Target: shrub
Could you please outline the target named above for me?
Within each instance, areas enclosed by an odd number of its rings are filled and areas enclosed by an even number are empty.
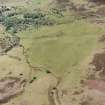
[[[49,74],[51,73],[51,71],[47,70],[46,69],[46,73]]]
[[[34,13],[28,13],[24,14],[24,18],[33,18],[31,19],[41,18],[45,17],[45,15],[41,13],[36,13],[38,12]]]

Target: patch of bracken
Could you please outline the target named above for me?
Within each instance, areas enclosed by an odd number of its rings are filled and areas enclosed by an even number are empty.
[[[101,52],[103,53],[99,53],[95,54],[93,59],[91,63],[89,64],[91,64],[95,67],[94,70],[97,71],[101,71],[105,72],[105,52]]]

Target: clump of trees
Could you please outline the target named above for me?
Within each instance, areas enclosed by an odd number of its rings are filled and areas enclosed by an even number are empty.
[[[13,31],[13,33],[15,33],[19,30],[19,26],[21,28],[23,21],[23,20],[16,17],[6,17],[3,19],[3,23],[2,24],[6,27],[6,31],[10,31],[9,30]]]
[[[52,17],[52,15],[58,18],[63,16],[63,14],[61,10],[59,9],[53,8],[48,11],[45,12],[41,10],[37,10],[37,9],[33,11],[30,11],[32,12],[26,10],[24,13],[21,9],[10,7],[12,8],[8,7],[10,8],[6,7],[1,7],[0,12],[1,16],[0,14],[0,24],[4,25],[6,30],[7,31],[13,34],[18,32],[19,31],[27,29],[27,28],[32,26],[36,28],[36,29],[43,25],[50,25],[50,26],[55,24],[56,23],[54,19],[50,18]]]
[[[12,32],[17,33],[15,32],[20,31],[27,28],[27,27],[32,26],[39,27],[41,25],[51,25],[52,23],[53,22],[49,21],[49,19],[44,15],[40,13],[25,13],[27,14],[23,14],[22,18],[13,16],[9,16],[11,15],[4,17],[6,18],[3,18],[0,20],[4,22],[2,22],[5,27],[6,27],[6,31],[12,30]]]
[[[45,14],[38,12],[34,13],[26,13],[24,14],[24,18],[29,18],[36,19],[40,18],[45,17]]]
[[[53,15],[59,17],[63,17],[64,16],[62,10],[57,8],[51,8],[50,11],[51,15]]]

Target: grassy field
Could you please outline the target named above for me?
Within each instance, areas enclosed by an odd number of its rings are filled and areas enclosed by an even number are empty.
[[[63,76],[69,72],[70,73],[68,77],[64,79],[68,81],[65,81],[70,84],[73,83],[74,85],[80,82],[77,81],[81,80],[81,76],[85,75],[83,70],[81,70],[80,64],[90,55],[92,51],[97,45],[98,44],[97,41],[100,36],[101,35],[105,32],[104,29],[101,28],[95,25],[93,25],[84,21],[76,21],[72,23],[58,25],[47,27],[43,27],[38,30],[34,29],[31,29],[24,32],[19,33],[20,38],[21,37],[23,45],[24,45],[26,49],[29,48],[27,53],[29,57],[31,63],[35,66],[41,66],[46,69],[42,69],[45,70],[47,69],[50,70],[58,76]]]

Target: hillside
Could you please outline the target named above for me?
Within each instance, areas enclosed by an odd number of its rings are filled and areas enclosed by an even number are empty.
[[[0,0],[0,105],[104,105],[105,103],[105,40],[105,32],[104,28],[105,22],[105,7],[104,0],[44,0]]]

